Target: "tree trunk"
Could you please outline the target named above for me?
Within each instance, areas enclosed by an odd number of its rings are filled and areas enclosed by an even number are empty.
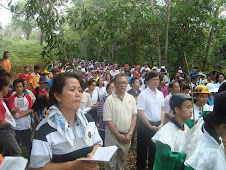
[[[209,54],[209,52],[213,36],[213,32],[215,27],[213,26],[215,25],[213,25],[210,31],[208,40],[207,45],[206,52],[203,62],[202,72],[206,71],[205,70],[206,65]],[[215,14],[214,18],[217,19],[218,19],[219,7],[217,6],[215,13]]]
[[[41,47],[43,44],[43,30],[41,29],[40,42]]]
[[[28,29],[26,35],[26,40],[29,40],[30,38],[31,30],[33,29]]]
[[[155,18],[154,19],[155,33],[156,40],[157,44],[157,48],[159,61],[159,67],[161,67],[161,52],[159,38],[158,29],[157,24]],[[153,0],[150,0],[151,7],[153,15],[154,17],[154,13]]]
[[[165,39],[166,37],[165,42],[165,55],[164,64],[166,68],[167,66],[168,52],[168,29],[170,17],[170,0],[167,0],[167,17],[166,28],[166,32]]]

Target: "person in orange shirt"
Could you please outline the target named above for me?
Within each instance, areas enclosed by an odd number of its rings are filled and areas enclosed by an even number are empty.
[[[39,65],[35,65],[34,67],[34,71],[30,76],[30,89],[31,91],[35,88],[39,86],[38,82],[39,82],[40,77],[39,72],[40,74],[40,66]]]
[[[3,62],[2,67],[8,72],[10,72],[11,68],[11,63],[9,59],[8,61],[9,56],[9,52],[7,51],[5,51],[3,57]]]

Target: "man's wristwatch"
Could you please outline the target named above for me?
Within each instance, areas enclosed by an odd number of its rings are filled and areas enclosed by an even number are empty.
[[[133,136],[133,133],[129,133],[131,132],[127,133],[131,136]]]

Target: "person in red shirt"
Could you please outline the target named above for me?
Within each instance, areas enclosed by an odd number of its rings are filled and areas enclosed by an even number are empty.
[[[9,83],[7,79],[3,78],[0,78],[0,143],[4,148],[5,152],[7,152],[6,156],[7,155],[12,156],[20,156],[22,152],[15,138],[15,136],[13,132],[11,127],[15,127],[16,125],[15,121],[10,112],[3,99],[3,96],[6,96],[8,92],[8,87]],[[0,153],[2,153],[2,149],[0,146]]]
[[[36,98],[41,95],[47,95],[48,93],[47,89],[46,88],[47,83],[48,81],[46,77],[45,76],[41,76],[39,82],[38,82],[40,86],[33,89],[32,91]]]
[[[20,144],[21,140],[23,145],[30,151],[31,149],[31,129],[30,131],[31,123],[31,119],[30,115],[33,111],[31,108],[33,104],[30,96],[26,94],[23,93],[24,86],[24,82],[23,79],[17,79],[13,82],[13,86],[16,92],[16,94],[10,97],[8,101],[8,107],[13,115],[15,119],[16,125],[16,127],[12,128],[15,130],[17,142]],[[13,109],[18,108],[17,112]]]
[[[30,76],[29,71],[30,73],[30,67],[26,65],[25,67],[24,65],[24,72],[19,74],[17,78],[18,79],[26,79],[28,84],[30,83]]]

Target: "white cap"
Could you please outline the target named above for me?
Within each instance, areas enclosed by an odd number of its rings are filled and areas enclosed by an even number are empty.
[[[81,72],[86,72],[84,67],[83,69],[82,67]]]
[[[78,68],[83,68],[80,66],[78,66]]]
[[[178,70],[178,73],[183,73],[182,70]]]
[[[210,93],[214,92],[214,93],[218,92],[218,87],[217,89],[213,83],[208,83],[206,86],[209,90]]]
[[[162,69],[165,69],[165,66],[161,66]]]

